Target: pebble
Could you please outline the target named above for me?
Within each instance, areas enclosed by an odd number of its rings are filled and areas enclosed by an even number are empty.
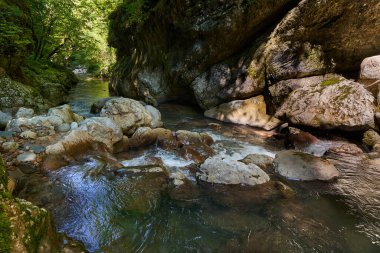
[[[23,153],[17,156],[17,161],[22,162],[30,162],[35,160],[36,158],[36,154],[32,152],[27,152]]]
[[[71,125],[71,129],[73,130],[78,128],[79,127],[77,122],[72,122]]]
[[[21,138],[26,139],[35,139],[37,138],[37,134],[34,132],[30,130],[29,130],[22,132],[20,135]]]
[[[57,131],[63,133],[61,132],[66,132],[70,131],[71,127],[69,124],[64,123],[64,124],[59,125],[57,129]]]
[[[5,138],[11,138],[17,134],[13,131],[0,131],[0,137]]]
[[[9,152],[16,151],[19,147],[18,143],[14,142],[4,142],[2,145],[3,150],[7,152]]]
[[[30,150],[37,154],[39,154],[45,152],[45,150],[46,150],[44,146],[33,144],[27,144],[23,146],[23,150],[29,151]]]

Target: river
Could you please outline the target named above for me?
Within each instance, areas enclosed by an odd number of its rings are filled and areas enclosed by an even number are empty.
[[[240,186],[216,186],[197,184],[196,179],[189,175],[193,183],[194,196],[183,200],[176,199],[165,193],[156,194],[150,182],[138,181],[127,176],[109,177],[102,175],[90,176],[92,171],[102,167],[102,162],[97,156],[89,157],[84,163],[65,167],[51,173],[42,180],[36,180],[35,190],[21,197],[33,200],[51,211],[58,230],[65,233],[72,238],[83,242],[89,252],[276,252],[380,252],[380,247],[375,238],[379,227],[369,224],[374,221],[365,219],[354,210],[354,205],[335,193],[330,193],[330,185],[322,183],[303,183],[282,181],[294,190],[294,196],[286,197],[268,194],[262,189]],[[165,127],[174,130],[182,129],[209,133],[215,141],[213,148],[219,153],[240,158],[253,153],[265,154],[274,157],[277,151],[283,148],[282,142],[266,135],[265,132],[247,127],[221,123],[204,118],[201,112],[185,106],[169,104],[159,106]],[[107,82],[95,81],[83,81],[72,90],[69,99],[73,109],[78,113],[88,117],[91,104],[100,98],[108,96]],[[137,165],[148,157],[159,157],[170,170],[191,166],[189,162],[157,147],[152,147],[146,150],[118,155],[119,160],[128,165]],[[374,217],[378,214],[380,203],[371,203]],[[344,180],[351,187],[360,187],[357,181]],[[218,128],[209,123],[219,123]]]

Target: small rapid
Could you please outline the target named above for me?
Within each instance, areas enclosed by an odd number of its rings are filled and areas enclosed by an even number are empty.
[[[33,192],[38,196],[45,196],[47,191],[51,196],[46,205],[51,211],[58,230],[83,243],[89,252],[292,252],[380,252],[380,245],[377,237],[380,225],[376,223],[379,216],[379,188],[370,189],[380,177],[378,170],[373,166],[363,174],[355,166],[363,166],[359,164],[341,164],[348,171],[342,179],[340,186],[318,183],[283,182],[294,190],[294,196],[290,198],[283,198],[271,192],[271,188],[260,188],[198,184],[192,170],[192,162],[154,145],[146,149],[119,154],[117,158],[123,166],[141,166],[153,161],[166,167],[171,171],[180,171],[191,180],[191,198],[184,200],[175,199],[161,189],[166,183],[158,173],[154,176],[136,175],[105,170],[106,164],[97,155],[89,156],[83,163],[72,165],[50,172],[48,178],[42,183],[36,180],[41,192]],[[273,157],[284,147],[282,142],[262,131],[248,127],[222,123],[207,119],[199,112],[188,107],[171,104],[166,104],[159,107],[165,127],[175,131],[181,129],[209,134],[216,141],[212,146],[218,155],[239,160],[250,154],[262,154]],[[105,83],[96,81],[84,81],[71,91],[70,103],[77,113],[88,116],[91,104],[100,98],[108,96]],[[320,156],[335,143],[327,140],[303,150]],[[366,198],[366,191],[374,191],[375,198]],[[365,198],[364,204],[354,202],[358,198]],[[362,194],[356,195],[358,187],[362,187]]]

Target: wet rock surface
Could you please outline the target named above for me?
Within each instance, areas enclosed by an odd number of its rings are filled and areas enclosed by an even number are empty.
[[[333,164],[327,160],[308,154],[299,152],[291,151],[282,151],[277,153],[274,161],[274,167],[276,172],[282,176],[290,180],[309,181],[319,180],[322,181],[330,181],[338,178],[340,174]]]
[[[270,179],[268,175],[262,170],[254,164],[249,164],[247,165],[241,162],[235,161],[231,159],[218,157],[213,157],[206,160],[201,166],[199,172],[197,172],[197,178],[202,181],[210,183],[218,184],[237,185],[250,185],[252,186],[262,184],[268,182]]]

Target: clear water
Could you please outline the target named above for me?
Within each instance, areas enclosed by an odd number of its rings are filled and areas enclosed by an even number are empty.
[[[154,188],[154,181],[128,176],[89,176],[89,172],[102,168],[103,162],[91,156],[85,163],[66,167],[51,173],[43,185],[39,180],[40,190],[33,193],[28,192],[30,198],[43,199],[46,206],[51,210],[58,229],[73,238],[82,241],[89,252],[268,252],[380,252],[380,247],[372,235],[379,232],[379,225],[375,222],[380,215],[378,198],[380,194],[378,187],[380,176],[376,169],[369,170],[364,182],[356,173],[347,173],[340,187],[319,183],[310,183],[284,182],[295,190],[295,196],[290,198],[275,197],[267,197],[265,189],[233,186],[195,185],[197,194],[184,201],[172,200],[169,195]],[[198,112],[187,107],[175,105],[164,105],[160,107],[166,128],[183,129],[209,133],[216,141],[213,147],[219,152],[239,159],[250,153],[259,153],[273,156],[283,147],[281,142],[267,136],[265,132],[250,128],[228,124],[221,124],[217,129],[209,123],[217,123],[205,118]],[[146,157],[158,157],[170,168],[188,166],[188,162],[168,152],[153,147],[147,150],[123,155],[121,159],[125,165],[137,165],[144,162]],[[71,102],[75,111],[84,115],[88,114],[92,94],[105,94],[96,89],[103,89],[103,84],[83,83],[72,91]],[[362,183],[366,184],[365,189],[374,185],[372,194],[378,197],[365,199],[370,203],[365,203],[363,212],[356,212],[358,205],[352,203],[363,195],[355,195],[355,189],[362,188]]]
[[[83,116],[88,117],[93,116],[90,112],[91,105],[95,102],[103,98],[109,97],[108,81],[95,79],[93,80],[82,80],[74,87],[70,90],[68,100],[70,105],[75,112]]]

